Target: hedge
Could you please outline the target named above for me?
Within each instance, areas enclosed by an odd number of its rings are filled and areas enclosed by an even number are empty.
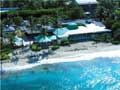
[[[59,49],[60,46],[58,45],[54,45],[54,47],[53,45],[51,49],[54,50]]]
[[[56,14],[56,10],[60,10],[58,11],[63,10],[63,8],[55,8],[51,9],[47,9],[33,10],[19,10],[8,12],[6,12],[0,13],[2,18],[3,17],[13,16],[13,17],[18,15],[23,17],[32,16],[36,16],[34,17],[45,15],[52,15]]]
[[[6,53],[1,53],[0,58],[0,60],[3,60],[10,59],[9,55]]]
[[[33,43],[30,47],[32,51],[40,51],[42,48],[39,46],[34,44]]]
[[[70,44],[71,43],[67,40],[64,41],[60,44],[63,46],[69,46]]]

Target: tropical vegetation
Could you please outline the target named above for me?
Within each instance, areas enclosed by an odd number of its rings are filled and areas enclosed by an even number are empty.
[[[120,42],[120,23],[119,25],[120,21],[120,1],[118,0],[98,0],[99,3],[96,9],[96,18],[98,18],[105,24],[107,28],[112,30],[112,36],[109,41],[110,41],[114,44],[119,44]],[[104,42],[106,40],[107,41],[109,40],[105,39],[106,35],[103,40]],[[101,41],[102,39],[104,37],[101,37]]]
[[[30,46],[30,49],[33,51],[40,51],[42,49],[39,45],[33,44]]]
[[[8,55],[13,49],[18,48],[13,45],[13,39],[15,35],[22,37],[24,37],[24,32],[21,31],[19,27],[24,25],[22,25],[23,20],[28,20],[29,23],[30,24],[25,26],[32,32],[38,29],[37,26],[39,24],[43,26],[51,26],[54,28],[65,27],[68,25],[62,25],[61,22],[65,20],[72,20],[76,19],[87,18],[82,7],[75,1],[77,0],[21,0],[2,0],[0,4],[1,7],[7,7],[9,8],[16,7],[19,9],[7,12],[0,13],[1,15],[0,25],[0,29],[2,34],[0,38],[1,51],[2,53],[0,57],[1,59],[5,59],[10,57]],[[112,32],[111,37],[106,34],[104,34],[96,38],[95,39],[96,42],[111,42],[114,44],[120,44],[120,2],[119,0],[98,0],[99,3],[98,4],[96,8],[95,16],[93,16],[93,18],[98,19],[105,24],[107,28],[112,30]],[[6,27],[6,25],[11,26],[9,25],[14,25],[16,30],[15,32],[8,32],[10,33],[3,32],[4,27]],[[34,44],[30,46],[31,50],[36,51],[40,51],[41,49],[42,48],[37,45]],[[44,28],[41,30],[41,34],[45,36],[48,36],[49,34],[47,28]],[[56,44],[52,46],[52,50],[55,50],[59,48],[59,46],[60,45]],[[61,44],[65,45],[69,45],[70,43],[69,41],[65,41]],[[6,43],[2,43],[7,37],[9,39],[7,46]],[[82,24],[77,22],[78,26],[85,26]]]

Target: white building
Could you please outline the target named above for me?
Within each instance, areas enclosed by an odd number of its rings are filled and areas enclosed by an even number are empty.
[[[76,41],[74,42],[79,41],[83,41],[94,40],[94,39],[102,34],[106,34],[111,35],[111,30],[107,29],[106,28],[103,24],[103,26],[101,25],[102,26],[95,24],[97,23],[92,22],[94,23],[86,24],[84,25],[86,26],[78,26],[78,28],[76,29],[70,30],[66,28],[68,27],[56,29],[56,31],[54,33],[56,36],[62,40],[64,40],[64,38],[66,38],[70,40],[71,41]]]
[[[97,4],[98,3],[97,0],[76,0],[77,3],[81,5],[92,4]]]

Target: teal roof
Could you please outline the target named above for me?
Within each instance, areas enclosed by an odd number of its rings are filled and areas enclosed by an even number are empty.
[[[36,36],[35,39],[37,42],[50,42],[51,40],[46,36],[38,35],[40,36]]]
[[[47,37],[51,40],[56,40],[58,38],[54,35],[50,36]]]
[[[71,23],[67,25],[67,29],[72,30],[78,29],[78,25],[75,23]]]
[[[15,36],[13,40],[13,42],[21,42],[23,39],[17,36]]]
[[[57,28],[53,33],[56,35],[61,35],[65,34],[68,30],[67,28]]]

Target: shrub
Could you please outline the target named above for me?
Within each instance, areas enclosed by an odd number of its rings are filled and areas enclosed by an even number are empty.
[[[1,13],[2,18],[3,17],[12,16],[17,16],[18,15],[22,17],[33,16],[38,17],[44,15],[54,15],[56,11],[56,8],[51,8],[53,9],[47,9],[33,10],[19,10],[8,12]],[[57,10],[63,10],[63,8],[57,8]]]
[[[79,19],[85,17],[84,12],[84,10],[82,8],[78,7],[72,7],[74,8],[70,8],[66,13],[66,16],[67,14],[69,18],[72,19]]]
[[[120,27],[120,21],[115,22],[112,26],[112,29],[113,31],[119,29]]]
[[[51,49],[54,50],[59,49],[59,45],[54,45],[54,47],[53,45]]]
[[[0,58],[0,60],[3,60],[10,59],[9,55],[6,53],[1,53]]]
[[[119,44],[120,44],[120,41],[114,40],[112,40],[111,43],[116,45]]]
[[[120,19],[120,9],[119,9],[115,11],[115,13],[117,17],[117,19]]]
[[[118,41],[120,41],[120,29],[118,29],[114,31],[113,34],[113,38]]]
[[[109,18],[107,18],[104,22],[107,28],[111,28],[114,22],[114,20]]]
[[[66,45],[70,45],[70,43],[67,39],[65,42],[64,40],[61,44],[61,45],[66,46]]]
[[[39,46],[34,44],[33,43],[30,47],[32,51],[40,51],[42,48]]]

